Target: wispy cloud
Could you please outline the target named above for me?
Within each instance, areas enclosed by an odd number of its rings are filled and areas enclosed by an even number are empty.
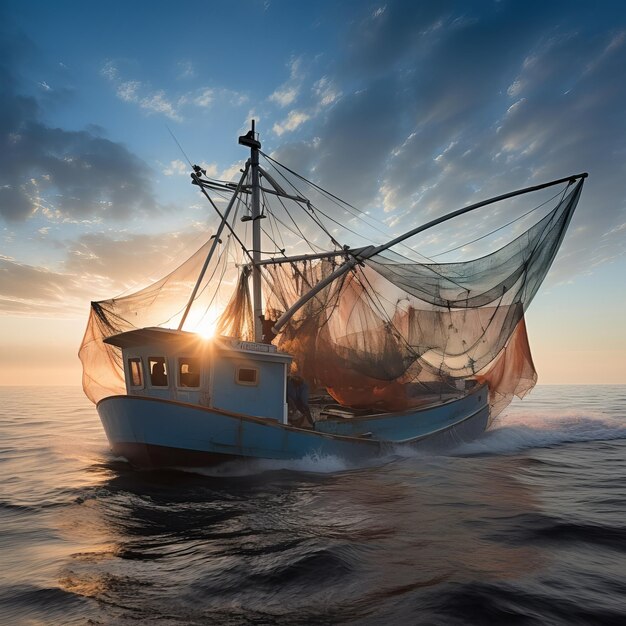
[[[280,136],[289,131],[293,131],[310,119],[310,115],[303,111],[292,110],[282,122],[275,123],[273,126],[273,130],[276,135]]]
[[[270,95],[270,101],[275,103],[282,107],[290,106],[296,99],[298,95],[299,91],[299,87],[293,86],[284,86],[278,89]]]
[[[101,70],[102,75],[114,84],[117,96],[124,102],[134,103],[138,104],[141,108],[149,112],[162,114],[174,121],[182,121],[182,117],[179,112],[176,104],[168,98],[164,90],[152,90],[139,80],[121,80],[119,71],[112,61],[108,61]]]
[[[335,102],[341,97],[342,93],[327,76],[324,76],[313,84],[313,92],[317,100],[318,105],[323,108],[329,106]]]
[[[182,61],[178,63],[179,75],[177,76],[181,79],[185,79],[194,78],[196,74],[194,66],[192,62],[187,60],[188,61]]]
[[[187,164],[180,160],[172,160],[162,171],[163,174],[167,176],[178,175],[189,175],[189,168]]]
[[[138,80],[122,80],[119,69],[112,61],[108,61],[102,68],[100,74],[114,85],[116,95],[123,101],[136,104],[142,109],[150,113],[161,114],[174,121],[181,122],[184,118],[183,109],[187,106],[194,106],[200,108],[209,108],[218,100],[225,101],[234,106],[243,105],[248,99],[246,95],[239,92],[223,88],[201,87],[171,96],[163,89],[153,89],[150,85]]]
[[[309,91],[308,105],[292,109],[283,120],[274,123],[272,130],[279,137],[298,128],[308,121],[314,119],[327,108],[340,99],[342,95],[341,91],[328,76],[324,76],[314,82]],[[301,92],[303,85],[303,76],[300,71],[302,60],[292,61],[291,68],[292,76],[289,82],[271,95],[269,99],[283,107],[293,103]],[[297,81],[297,85],[293,82]]]
[[[274,91],[269,97],[269,101],[274,103],[283,108],[289,106],[295,102],[299,96],[302,85],[304,79],[304,75],[302,71],[302,60],[299,56],[290,60],[288,64],[290,74],[289,79]]]

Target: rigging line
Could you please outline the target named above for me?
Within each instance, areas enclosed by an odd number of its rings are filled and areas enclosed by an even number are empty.
[[[384,224],[379,220],[377,220],[344,201],[337,202],[334,196],[319,186],[319,191],[329,200],[334,204],[354,217],[363,221],[366,222],[370,219],[379,223]],[[296,192],[296,195],[305,196],[286,176],[271,163],[270,165],[287,184]],[[387,236],[389,233],[381,230],[370,224],[369,225],[370,227]],[[306,183],[315,186],[315,185],[303,177],[299,177]],[[312,203],[308,203],[312,206],[321,212],[319,208]]]
[[[363,235],[350,228],[347,225],[343,224],[317,207],[311,203],[311,208],[320,213],[327,219],[333,222],[345,230],[358,237],[362,237]],[[338,244],[340,247],[342,245]],[[381,234],[383,234],[381,230]]]
[[[203,320],[206,315],[213,304],[219,292],[222,285],[222,282],[228,266],[228,255],[224,255],[224,258],[222,264],[222,270],[215,290],[200,319]],[[227,246],[230,245],[230,240]],[[209,279],[212,280],[213,276]],[[222,259],[218,259],[218,262]]]
[[[352,205],[317,185],[274,159],[262,151],[260,152],[265,158],[281,167],[293,175],[307,183],[319,191],[333,198],[341,203],[351,207],[358,211],[358,209]]]
[[[307,197],[287,178],[273,165],[270,162],[270,165],[287,184],[295,191],[296,195],[305,198]],[[315,222],[327,235],[334,244],[340,248],[343,247],[330,233],[322,222],[318,218]],[[315,210],[321,212],[324,216],[333,221],[338,225],[345,228],[341,223],[326,215],[312,203],[307,199],[307,207],[313,215]],[[337,205],[341,208],[345,210],[345,206]],[[300,203],[298,203],[299,208],[303,208]],[[357,235],[354,231],[349,231]]]
[[[315,253],[314,245],[321,251],[323,249],[309,241],[306,237],[302,232],[291,214],[285,205],[280,197],[277,197],[284,211],[287,215],[293,224],[296,229],[297,233],[290,228],[276,216],[276,219],[287,228],[294,234],[301,237],[301,238],[309,247]]]
[[[288,231],[293,235],[302,241],[305,242],[314,253],[323,252],[323,248],[309,241],[304,237],[300,234],[294,230],[285,222],[275,215],[274,218],[282,227]]]
[[[276,248],[276,250],[271,252],[269,251],[263,251],[263,254],[270,255],[277,255],[275,254],[281,255],[286,258],[285,250],[279,247],[278,243],[274,239],[271,233],[266,229],[262,227],[261,229],[264,234],[269,240]]]
[[[187,305],[186,301],[185,304],[178,310],[171,315],[168,319],[160,324],[163,325],[168,323],[184,311]],[[194,299],[194,303],[198,297],[202,294],[210,282],[213,276],[215,270],[214,268],[213,273],[199,294]],[[216,262],[216,267],[219,266],[220,259],[224,253],[226,246],[218,253],[218,258]]]
[[[280,240],[279,249],[285,250],[286,248],[280,229],[277,228],[275,223],[276,221],[271,211],[267,211],[269,225],[272,232],[274,242],[276,239]]]
[[[386,241],[390,235],[389,231],[386,232],[372,224],[367,224],[366,216],[370,219],[386,226],[383,222],[367,215],[352,205],[339,199],[342,204],[333,200],[334,196],[322,188],[317,186],[300,175],[293,173],[305,182],[317,188],[326,197],[343,210],[351,214],[354,218],[362,221],[368,225],[368,226],[384,236]],[[271,162],[270,165],[287,184],[299,195],[303,196],[305,195],[279,170]],[[431,262],[435,262],[430,258],[402,242],[399,245],[415,254]],[[344,229],[359,237],[363,236],[344,225],[338,224]],[[319,208],[314,207],[329,219],[334,219],[322,212]],[[278,165],[284,166],[276,161]],[[311,202],[310,206],[315,206]]]
[[[287,247],[280,228],[278,227],[278,223],[276,217],[272,211],[270,210],[268,214],[270,222],[272,228],[277,234],[282,249],[286,249]]]
[[[265,194],[262,190],[261,192],[263,203],[263,207],[262,214],[266,215],[271,232],[271,235],[265,228],[261,227],[263,232],[274,245],[278,253],[286,257],[285,253],[285,249],[284,242],[281,242],[282,246],[277,243],[276,238],[276,233],[274,229],[273,219],[271,211]]]
[[[252,262],[252,257],[243,243],[236,233],[234,229],[224,218],[221,212],[211,197],[208,193],[205,188],[200,185],[200,189],[203,194],[209,201],[212,206],[218,215],[225,225],[230,231],[246,253]],[[237,198],[237,202],[242,202],[240,193]]]
[[[307,204],[308,212],[300,203],[296,203],[298,207],[306,211],[308,215],[314,222],[328,237],[333,244],[339,248],[345,247],[338,241],[334,237],[331,233],[315,214],[316,207],[307,199]],[[305,197],[297,187],[270,163],[272,167],[287,183],[295,191],[297,196]],[[341,223],[328,217],[339,226],[344,227]]]
[[[173,132],[167,123],[165,123],[165,125],[171,136],[179,148],[184,157],[188,163],[191,169],[193,170],[193,165],[185,152],[182,147],[178,140],[175,136]]]
[[[561,190],[552,197],[509,222],[491,231],[482,236],[470,241],[464,243],[458,246],[449,249],[443,252],[433,255],[432,259],[438,257],[472,244],[485,238],[505,228],[518,221],[547,204],[563,193]],[[566,191],[569,186],[569,183],[565,188]],[[562,197],[559,202],[562,202]]]
[[[344,246],[337,240],[334,237],[328,229],[317,216],[315,213],[313,205],[309,203],[308,207],[309,211],[300,206],[314,222],[327,236],[330,240],[337,248],[341,249]],[[341,225],[340,223],[335,221],[336,224]]]
[[[326,252],[323,248],[314,243],[307,240],[302,234],[297,232],[290,227],[287,223],[282,220],[276,215],[274,215],[274,219],[287,230],[293,235],[299,238],[306,243],[311,250],[315,253],[322,252]]]
[[[302,240],[306,242],[309,247],[313,250],[312,244],[305,236],[302,232],[297,223],[287,208],[287,207],[280,196],[277,196],[278,200],[282,207],[284,211],[289,218],[293,224]]]
[[[368,219],[370,219],[384,225],[384,223],[372,217],[367,216],[367,214],[323,189],[294,172],[294,174],[307,183],[318,189],[323,195],[337,206],[352,215],[355,219],[359,219],[365,223],[371,228],[385,236],[386,241],[391,234],[383,230],[372,224],[368,224]],[[296,195],[305,196],[283,173],[270,162],[270,165],[277,173],[296,193]],[[326,217],[336,223],[340,226],[358,237],[363,236],[346,226],[341,224],[323,212],[317,207],[311,203],[308,203]],[[435,263],[432,259],[402,242],[399,245],[426,260]],[[273,161],[288,171],[290,170],[278,162]],[[337,199],[341,202],[336,202],[333,198]],[[272,159],[264,154],[270,161]]]

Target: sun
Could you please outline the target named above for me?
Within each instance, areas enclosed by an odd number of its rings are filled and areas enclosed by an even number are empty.
[[[217,329],[219,314],[216,310],[211,309],[203,315],[190,315],[188,321],[185,325],[187,329],[199,335],[205,339],[209,339],[215,336]]]
[[[196,333],[205,339],[209,339],[215,336],[216,328],[216,322],[209,324],[205,322],[201,324],[195,330]]]

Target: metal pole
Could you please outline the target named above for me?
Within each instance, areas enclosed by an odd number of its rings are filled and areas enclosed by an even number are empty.
[[[220,237],[223,230],[226,225],[229,214],[234,205],[240,189],[247,175],[248,167],[246,166],[239,183],[237,189],[233,195],[228,205],[221,222],[214,236],[214,240],[205,261],[193,290],[190,297],[178,327],[178,331],[182,329],[197,293],[202,280],[217,246],[220,241]],[[207,193],[202,189],[205,194]]]
[[[252,254],[253,266],[252,273],[254,329],[255,341],[260,342],[262,339],[262,330],[261,317],[263,313],[262,304],[262,296],[261,273],[259,264],[261,260],[261,228],[260,217],[261,213],[260,208],[259,155],[260,144],[256,145],[257,142],[251,145],[251,176],[252,196],[251,200],[252,216]],[[255,125],[254,120],[252,120],[252,136],[254,139]]]

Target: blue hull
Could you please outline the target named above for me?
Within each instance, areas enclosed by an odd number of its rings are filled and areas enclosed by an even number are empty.
[[[357,461],[392,452],[395,446],[404,445],[420,448],[438,449],[476,438],[488,427],[489,415],[486,388],[480,387],[466,397],[433,407],[393,414],[317,422],[316,430],[300,429],[274,421],[191,404],[138,396],[113,396],[104,399],[96,406],[113,452],[128,459],[134,465],[140,467],[204,466],[217,464],[239,458],[294,460],[310,455],[330,455]]]

